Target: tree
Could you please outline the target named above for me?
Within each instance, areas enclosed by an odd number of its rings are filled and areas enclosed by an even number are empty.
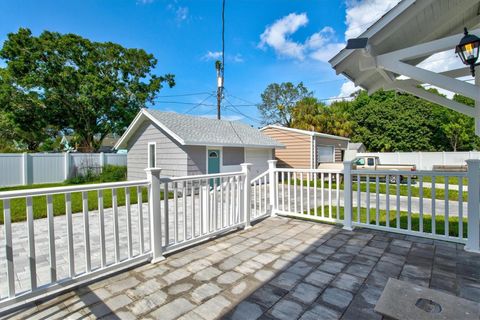
[[[313,130],[319,132],[348,137],[352,132],[353,122],[349,120],[349,115],[341,108],[342,104],[327,106],[313,97],[308,97],[299,101],[293,109],[292,112],[293,118],[292,123],[292,127],[307,130]]]
[[[311,97],[314,94],[306,88],[301,81],[298,85],[295,85],[290,82],[282,83],[281,84],[273,83],[267,86],[267,87],[261,95],[262,102],[257,106],[262,118],[262,124],[266,125],[271,124],[279,124],[290,128],[292,124],[292,112],[298,101],[299,101],[307,97]]]
[[[29,29],[20,29],[17,33],[8,34],[7,39],[0,51],[0,58],[5,60],[6,66],[1,72],[4,78],[0,80],[0,97],[4,103],[2,107],[3,111],[12,113],[14,121],[24,130],[33,133],[35,127],[41,127],[43,132],[62,130],[73,130],[80,138],[80,144],[83,151],[92,152],[97,149],[107,134],[112,133],[121,134],[133,119],[139,110],[152,102],[165,83],[171,87],[175,84],[173,75],[157,76],[151,72],[158,63],[154,56],[141,49],[131,49],[109,42],[94,42],[74,34],[63,34],[45,31],[38,37],[33,36]],[[29,118],[36,122],[29,126]],[[28,148],[39,148],[36,143]]]

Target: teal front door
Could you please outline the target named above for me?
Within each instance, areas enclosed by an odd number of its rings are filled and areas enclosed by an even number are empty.
[[[211,174],[220,173],[220,150],[216,149],[209,149],[208,152],[208,174]],[[212,186],[213,188],[214,181],[212,178],[210,181],[210,186]]]

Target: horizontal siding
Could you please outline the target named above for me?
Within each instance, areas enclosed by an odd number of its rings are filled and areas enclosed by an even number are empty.
[[[145,169],[148,167],[148,146],[149,142],[156,142],[156,151],[157,167],[162,169],[161,176],[182,176],[187,175],[187,154],[183,147],[174,141],[164,132],[158,126],[147,120],[137,131],[128,144],[128,180],[146,179]]]
[[[206,146],[186,146],[185,149],[187,153],[187,167],[188,175],[198,175],[207,173],[206,164]]]
[[[294,132],[281,130],[274,128],[268,128],[262,131],[265,134],[285,145],[285,149],[275,149],[275,156],[278,161],[277,165],[278,167],[297,168],[310,168],[310,157],[311,139],[309,135],[302,134]]]

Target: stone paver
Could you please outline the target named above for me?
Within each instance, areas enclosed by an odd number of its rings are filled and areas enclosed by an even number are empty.
[[[188,319],[193,320],[222,319],[381,319],[380,315],[374,312],[374,307],[390,277],[399,279],[479,302],[480,298],[480,256],[465,252],[463,246],[450,243],[363,229],[350,232],[335,226],[285,218],[275,217],[263,221],[246,230],[237,231],[173,254],[157,264],[146,264],[17,312],[10,316],[14,319],[36,318],[89,319],[103,318],[138,319]]]

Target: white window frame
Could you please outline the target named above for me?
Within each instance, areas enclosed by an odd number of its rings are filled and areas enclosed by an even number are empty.
[[[319,161],[318,152],[318,148],[321,147],[328,147],[333,149],[332,160],[331,164],[332,163],[335,163],[335,157],[336,147],[333,145],[320,144],[316,144],[316,149],[315,151],[317,159],[316,160],[317,164]]]
[[[147,168],[152,168],[151,165],[150,161],[151,159],[151,145],[155,146],[154,147],[154,157],[155,167],[157,166],[157,162],[156,147],[156,142],[149,142],[148,145],[148,149],[147,156],[148,154],[147,163]]]

